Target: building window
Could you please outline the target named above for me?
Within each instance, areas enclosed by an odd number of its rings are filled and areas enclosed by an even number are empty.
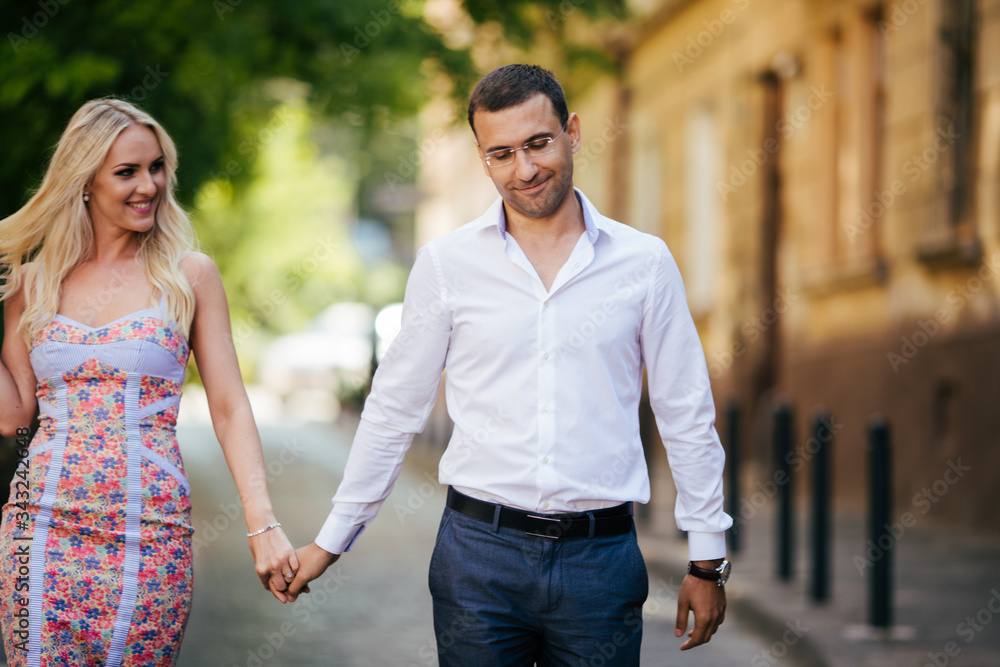
[[[686,155],[685,232],[686,242],[685,263],[685,281],[689,305],[695,317],[705,313],[713,306],[719,270],[719,230],[720,200],[715,187],[720,175],[720,143],[713,113],[704,107],[694,109],[688,120]]]
[[[834,248],[836,263],[871,267],[873,259],[879,257],[881,230],[888,210],[882,195],[884,156],[885,69],[886,65],[885,42],[878,28],[880,12],[864,12],[852,7],[844,19],[842,29],[835,32],[832,40],[835,51],[833,62],[838,106],[836,114],[836,184],[840,227],[847,233],[837,235],[838,242]]]
[[[806,283],[818,290],[868,284],[884,278],[882,232],[891,204],[886,202],[885,191],[886,43],[880,31],[881,7],[868,10],[852,6],[844,8],[837,21],[821,34],[813,49],[813,89],[822,91],[822,101],[815,110],[817,176],[815,181],[817,225],[823,226],[816,234],[809,254],[816,264],[807,270]]]
[[[933,195],[933,204],[924,241],[929,250],[945,250],[974,243],[974,216],[973,197],[975,185],[975,147],[977,98],[975,85],[976,13],[976,0],[943,0],[938,4],[939,12],[936,46],[935,121],[933,146],[936,153],[936,185]]]

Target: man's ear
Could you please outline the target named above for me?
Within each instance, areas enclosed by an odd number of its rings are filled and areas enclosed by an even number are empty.
[[[567,120],[566,131],[570,138],[572,154],[575,154],[579,151],[582,145],[582,137],[581,126],[579,116],[575,113],[571,113]]]

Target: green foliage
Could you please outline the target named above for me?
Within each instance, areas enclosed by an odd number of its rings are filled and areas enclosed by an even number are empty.
[[[433,95],[451,94],[460,123],[469,91],[479,77],[469,50],[482,44],[478,35],[455,46],[424,19],[425,0],[293,0],[172,0],[168,2],[136,2],[132,0],[0,0],[0,141],[6,156],[0,163],[0,218],[19,208],[42,177],[50,151],[74,111],[87,99],[111,95],[132,101],[153,114],[174,138],[180,152],[180,199],[193,213],[200,240],[223,272],[233,312],[234,332],[253,348],[265,334],[291,330],[333,300],[360,299],[379,305],[400,298],[406,269],[384,260],[365,267],[352,245],[348,229],[353,218],[374,218],[390,226],[400,247],[412,235],[412,207],[420,134],[415,115]],[[501,26],[504,40],[527,52],[538,41],[561,55],[566,67],[555,67],[572,96],[575,84],[611,67],[611,60],[598,43],[581,43],[579,26],[623,16],[625,0],[462,0],[461,6],[478,26]],[[324,262],[313,261],[319,251],[328,252]]]
[[[353,184],[346,161],[333,154],[324,155],[312,137],[312,118],[303,102],[278,106],[260,133],[253,162],[239,197],[228,179],[218,178],[204,183],[196,195],[194,214],[199,223],[199,235],[203,250],[215,258],[226,280],[235,340],[243,358],[250,359],[273,332],[288,332],[304,326],[312,315],[334,301],[368,299],[364,289],[364,268],[348,234],[348,220],[352,213]],[[394,286],[395,293],[401,292],[401,284]]]
[[[582,16],[591,21],[610,18],[622,20],[626,14],[625,2],[621,0],[509,0],[503,3],[492,0],[464,0],[463,5],[470,17],[478,24],[494,22],[501,26],[506,37],[522,48],[529,48],[539,34],[547,31],[565,38],[568,32],[564,30],[565,24]]]
[[[25,201],[28,189],[41,179],[48,147],[52,147],[72,113],[87,99],[113,94],[136,102],[160,120],[177,142],[182,158],[181,195],[189,203],[198,186],[233,160],[247,162],[238,151],[280,100],[261,84],[280,77],[304,82],[309,107],[324,117],[361,119],[356,130],[369,135],[391,121],[412,115],[429,96],[428,81],[437,70],[467,80],[473,71],[466,53],[445,47],[440,37],[422,20],[422,3],[400,3],[395,0],[353,0],[349,3],[309,0],[282,3],[275,0],[176,0],[151,3],[117,0],[86,2],[33,1],[0,3],[0,142],[8,154],[0,166],[0,216],[11,213]]]

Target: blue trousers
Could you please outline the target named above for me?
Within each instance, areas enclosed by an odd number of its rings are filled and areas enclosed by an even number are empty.
[[[517,530],[502,528],[445,508],[428,572],[440,667],[621,667],[638,666],[642,633],[642,606],[648,594],[648,575],[636,541],[635,530],[620,536],[559,540],[528,536]]]

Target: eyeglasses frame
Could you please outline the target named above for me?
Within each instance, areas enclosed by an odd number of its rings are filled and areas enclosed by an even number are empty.
[[[542,139],[540,138],[525,143],[523,146],[515,148],[507,148],[497,149],[483,155],[481,159],[485,161],[488,167],[493,168],[508,166],[513,162],[517,151],[530,149],[529,144]],[[494,153],[501,151],[507,151],[511,151],[510,159],[502,164],[490,164],[490,156]],[[560,133],[554,137],[547,138],[546,146],[549,146],[565,133],[568,123],[562,126]],[[554,146],[542,153],[535,153],[532,157],[537,157],[542,155],[546,155],[554,151]]]

